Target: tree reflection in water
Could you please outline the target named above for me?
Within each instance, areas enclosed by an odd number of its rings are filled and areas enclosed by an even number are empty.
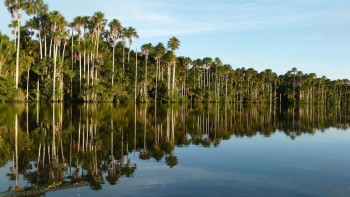
[[[65,105],[61,103],[48,105],[32,104],[0,104],[0,150],[0,166],[4,167],[6,163],[11,163],[8,175],[9,191],[45,191],[73,186],[88,185],[95,190],[101,189],[105,181],[114,186],[122,177],[132,177],[137,167],[128,155],[133,153],[143,160],[154,159],[158,162],[164,162],[171,168],[181,163],[181,158],[177,158],[175,147],[185,147],[191,144],[206,147],[215,147],[219,145],[221,140],[226,140],[232,137],[251,137],[257,135],[271,136],[276,132],[283,132],[293,140],[303,134],[311,134],[332,127],[346,130],[349,126],[349,111],[347,107],[333,106],[318,106],[310,105],[295,107],[282,107],[267,105],[256,105],[250,106],[223,104],[198,104],[194,106],[182,105],[165,105],[157,106],[153,104],[135,105],[92,104],[74,105]],[[18,184],[19,174],[29,183],[23,186]],[[132,151],[129,146],[133,146]]]

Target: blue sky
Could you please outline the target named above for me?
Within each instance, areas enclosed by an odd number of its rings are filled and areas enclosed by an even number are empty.
[[[78,15],[91,15],[96,11],[103,11],[108,20],[115,18],[119,19],[124,26],[134,26],[139,33],[140,38],[134,41],[132,48],[139,48],[141,44],[150,42],[154,44],[161,42],[166,43],[170,37],[175,36],[181,40],[181,46],[176,55],[185,55],[192,58],[215,57],[220,57],[224,63],[228,63],[234,68],[241,67],[252,68],[261,71],[269,68],[281,75],[294,67],[306,73],[315,73],[319,76],[324,75],[332,79],[349,78],[350,70],[350,0],[295,0],[291,1],[279,0],[214,0],[131,0],[73,0],[46,0],[50,10],[59,10],[69,20]],[[0,30],[5,33],[9,33],[7,26],[10,20],[10,16],[1,0],[0,11],[1,18]]]

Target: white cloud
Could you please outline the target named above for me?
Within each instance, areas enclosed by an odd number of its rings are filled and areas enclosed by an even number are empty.
[[[127,16],[133,18],[130,22],[137,24],[138,30],[143,37],[166,36],[174,35],[193,34],[202,32],[223,31],[239,31],[255,29],[278,28],[291,28],[296,27],[303,28],[315,25],[327,19],[331,23],[333,14],[329,1],[322,1],[312,8],[312,2],[305,3],[301,1],[295,1],[291,3],[272,3],[268,4],[262,3],[242,3],[202,1],[188,3],[158,4],[152,5],[143,3],[135,5],[131,3],[127,6],[135,8],[128,13],[125,13],[125,20],[128,20]]]

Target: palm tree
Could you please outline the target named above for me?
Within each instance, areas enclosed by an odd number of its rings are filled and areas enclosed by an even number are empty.
[[[175,53],[177,49],[178,49],[180,45],[180,41],[175,37],[171,37],[168,42],[168,47],[173,53],[175,57],[176,57]],[[175,58],[173,67],[173,71],[172,88],[172,95],[175,88],[175,80],[176,64],[176,58]]]
[[[165,64],[167,64],[168,73],[167,77],[168,75],[168,98],[170,99],[171,90],[172,88],[170,87],[171,79],[171,65],[176,59],[176,58],[173,52],[171,51],[167,51],[165,54],[163,59],[164,59]]]
[[[16,18],[17,22],[17,36],[16,34],[17,40],[16,58],[16,62],[15,81],[15,85],[16,89],[18,89],[19,77],[19,63],[20,43],[20,31],[22,15],[22,9],[26,9],[29,3],[28,0],[5,0],[5,5],[11,14],[12,18]]]
[[[145,56],[145,82],[144,89],[145,95],[147,95],[147,91],[148,79],[148,68],[147,70],[148,65],[147,62],[148,64],[148,59],[149,53],[151,53],[153,48],[151,43],[147,43],[149,44],[145,44],[141,46],[141,49],[143,53]]]
[[[110,39],[111,39],[113,43],[112,44],[113,49],[112,56],[112,88],[114,83],[115,65],[115,46],[116,46],[119,35],[122,28],[122,26],[120,22],[116,19],[113,19],[108,25],[110,29]]]
[[[122,60],[123,70],[122,74],[124,74],[125,70],[125,46],[126,42],[125,39],[127,38],[126,35],[126,29],[124,26],[121,30],[120,34],[122,47]]]
[[[137,54],[138,56],[137,50],[136,48],[136,53],[135,57],[136,61],[135,66],[135,77],[134,81],[135,85],[134,83],[135,87],[135,88],[134,92],[135,90],[134,94],[135,93],[134,97],[134,101],[136,104],[137,98],[137,76],[138,72],[137,74],[138,70],[137,72],[138,63]]]
[[[96,58],[99,58],[99,41],[101,30],[103,30],[104,27],[107,21],[104,17],[104,13],[100,12],[95,12],[93,16],[92,15],[91,20],[94,30],[95,31],[96,31],[95,39],[96,53]]]
[[[210,86],[210,68],[213,61],[211,57],[207,57],[203,58],[202,62],[204,65],[205,70],[206,68],[206,72],[204,69],[204,88],[205,86],[206,85],[207,85],[208,89],[209,100],[210,98],[210,89],[211,91]],[[205,78],[205,74],[207,71],[207,75]],[[205,82],[206,80],[206,83]],[[204,89],[205,91],[205,88]]]
[[[153,50],[154,56],[156,60],[156,79],[155,96],[155,104],[157,101],[158,84],[158,82],[160,65],[160,61],[162,57],[165,53],[166,50],[164,44],[160,42],[161,43],[159,43],[155,46]]]
[[[81,94],[82,88],[82,64],[81,47],[81,36],[82,34],[81,27],[83,27],[85,22],[83,17],[82,16],[78,16],[74,18],[72,24],[75,28],[78,33],[77,38],[78,36],[78,47],[79,69],[79,88]],[[73,53],[72,54],[73,56]]]
[[[42,15],[44,15],[48,10],[48,5],[43,2],[45,1],[41,0],[32,0],[31,3],[27,4],[28,5],[27,10],[27,14],[30,15],[35,14],[34,18],[30,20],[33,20],[34,30],[35,28],[38,32],[38,38],[40,50],[40,56],[41,60],[43,58],[42,47],[41,26],[43,25],[42,22]]]
[[[130,56],[132,42],[133,40],[131,39],[135,38],[139,38],[139,37],[138,33],[137,33],[135,28],[131,27],[128,27],[128,28],[124,30],[124,34],[127,39],[128,37],[129,45],[128,58],[128,62],[129,64]]]
[[[54,102],[56,99],[55,95],[56,91],[56,77],[57,65],[57,61],[58,47],[61,43],[61,40],[66,38],[66,33],[65,28],[66,22],[63,16],[57,11],[54,11],[49,13],[49,18],[51,22],[51,26],[52,39],[54,43],[53,48],[54,46],[53,55],[54,66],[53,83],[53,93],[52,98]]]
[[[184,97],[186,95],[187,87],[187,80],[189,67],[192,62],[191,58],[187,57],[185,57],[181,56],[180,58],[179,56],[179,60],[180,64],[183,68],[185,72],[185,74],[184,78],[182,82],[182,96]]]
[[[221,67],[222,66],[222,62],[220,58],[216,57],[215,60],[214,64],[215,66],[215,101],[218,102],[218,98],[217,98],[219,94],[218,86],[219,87],[217,83],[218,83],[218,67]]]
[[[295,102],[295,76],[297,72],[297,70],[294,66],[291,71],[291,72],[293,75],[293,96],[292,94],[293,98],[293,102]]]

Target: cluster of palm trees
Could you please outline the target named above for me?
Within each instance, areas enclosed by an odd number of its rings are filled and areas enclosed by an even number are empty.
[[[133,39],[140,37],[134,27],[124,27],[118,19],[112,19],[109,23],[102,12],[96,12],[91,16],[77,16],[69,23],[59,11],[49,11],[43,0],[6,0],[5,4],[14,20],[9,27],[13,29],[14,40],[10,40],[7,36],[0,34],[1,43],[0,52],[0,100],[5,101],[23,100],[30,101],[115,101],[158,102],[220,102],[247,103],[251,102],[278,103],[326,103],[341,104],[348,103],[349,91],[349,83],[348,79],[331,81],[325,77],[318,78],[315,74],[304,74],[295,68],[283,75],[278,75],[269,69],[259,72],[251,68],[240,68],[234,69],[229,65],[224,63],[218,58],[206,57],[202,59],[193,59],[183,56],[177,57],[176,52],[180,45],[179,38],[171,37],[166,46],[162,43],[155,44],[149,43],[142,45],[140,53],[132,49]],[[22,26],[21,22],[23,12],[27,13],[31,18]]]

